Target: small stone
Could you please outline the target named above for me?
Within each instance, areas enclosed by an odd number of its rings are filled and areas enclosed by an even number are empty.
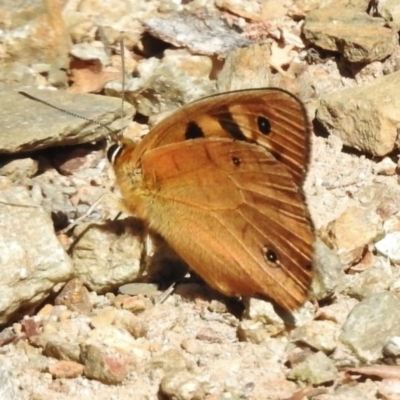
[[[49,357],[54,358],[58,360],[73,361],[78,362],[80,359],[80,348],[78,342],[72,342],[72,343],[55,338],[54,340],[48,340],[43,349],[43,354]]]
[[[374,166],[374,172],[379,175],[392,176],[396,174],[397,165],[392,159],[388,157],[384,157],[381,161]]]
[[[121,304],[122,308],[136,314],[140,313],[144,311],[152,306],[152,304],[150,300],[145,298],[142,296],[131,296],[124,299]]]
[[[81,60],[99,60],[104,67],[110,64],[110,59],[105,51],[103,43],[97,41],[93,41],[89,43],[88,42],[78,43],[74,44],[69,53],[74,57]]]
[[[127,310],[116,310],[115,317],[113,324],[117,327],[123,328],[129,332],[134,338],[144,337],[147,333],[147,329],[142,319],[140,319],[131,312]]]
[[[13,160],[5,164],[0,167],[0,175],[8,176],[14,181],[19,179],[26,178],[31,178],[37,173],[38,169],[38,161],[30,158],[21,159]]]
[[[78,278],[75,278],[66,283],[60,294],[56,297],[55,302],[56,305],[65,305],[69,310],[74,311],[85,314],[89,314],[93,307],[90,301],[88,289],[84,285],[82,280]]]
[[[361,300],[369,296],[389,289],[393,280],[393,272],[389,261],[388,259],[378,256],[374,258],[374,262],[371,268],[367,268],[366,270],[354,275],[346,275],[347,284],[347,288],[343,290],[346,294],[357,299]]]
[[[101,310],[93,317],[91,319],[91,325],[95,328],[101,328],[112,325],[116,317],[117,311],[117,310],[113,308],[108,308],[110,309]]]
[[[245,341],[249,341],[253,343],[260,343],[265,340],[282,332],[285,331],[285,324],[281,317],[276,312],[272,304],[266,301],[254,298],[245,298],[245,305],[246,308],[243,314],[244,319],[239,324],[237,333],[240,340]]]
[[[196,398],[204,398],[205,394],[200,383],[195,376],[185,371],[176,371],[168,374],[163,378],[161,382],[160,389],[161,393],[165,395],[170,400],[176,399],[183,400],[192,400]]]
[[[115,349],[110,349],[106,350],[94,345],[83,345],[81,352],[81,360],[84,364],[84,373],[87,378],[98,380],[106,384],[110,384],[114,385],[123,382],[129,373],[133,368],[132,364],[133,362],[132,358],[127,354],[123,354]]]
[[[383,347],[391,337],[400,336],[400,316],[398,312],[400,308],[400,299],[394,294],[387,292],[383,292],[368,297],[354,307],[343,326],[340,336],[340,340],[351,349],[360,360],[367,363],[373,363],[382,358]]]
[[[371,83],[334,92],[321,98],[316,114],[316,119],[328,132],[341,138],[344,144],[376,156],[384,156],[398,148],[398,135],[397,128],[400,123],[400,117],[397,112],[400,107],[400,94],[396,89],[400,84],[400,71],[376,79]]]
[[[344,273],[343,266],[337,254],[337,252],[331,249],[319,238],[316,238],[314,245],[314,250],[313,265],[315,273],[312,281],[311,288],[313,296],[318,300],[321,300],[330,296],[343,281],[345,275]]]
[[[149,283],[142,283],[138,282],[138,283],[134,282],[136,283],[130,283],[123,285],[118,288],[119,293],[125,295],[133,296],[140,295],[152,295],[158,292],[158,286],[157,284]]]
[[[400,355],[400,336],[392,336],[386,343],[383,348],[383,354],[387,357],[399,357]]]
[[[382,219],[377,213],[374,207],[365,208],[361,208],[357,206],[353,206],[345,211],[339,218],[328,224],[326,228],[321,233],[321,237],[332,248],[336,250],[341,262],[345,265],[350,265],[360,260],[364,251],[365,247],[379,237],[383,232],[383,223]]]
[[[51,293],[56,284],[63,283],[71,278],[73,273],[72,264],[70,259],[63,249],[55,236],[53,223],[49,215],[40,207],[33,203],[28,189],[18,186],[0,191],[0,325],[21,317],[17,314],[20,308],[27,314],[36,307],[40,306]]]
[[[143,226],[130,217],[123,220],[109,221],[102,223],[85,223],[74,228],[74,236],[80,238],[74,247],[72,257],[75,269],[86,286],[90,289],[99,292],[103,292],[116,289],[122,284],[132,281],[137,275],[140,269],[140,262],[143,245]]]
[[[10,400],[22,400],[23,398],[22,393],[21,395],[18,381],[15,377],[11,368],[9,364],[6,363],[1,360],[0,365],[0,398]]]
[[[379,241],[375,243],[375,247],[378,252],[384,256],[389,258],[393,263],[398,264],[400,263],[400,232],[390,232],[392,233],[387,233],[385,237]]]
[[[337,346],[340,327],[339,325],[331,321],[320,321],[312,321],[295,329],[292,333],[290,339],[297,342],[303,343],[314,349],[322,351],[327,354],[329,354],[333,352]]]
[[[335,51],[339,51],[349,62],[368,63],[378,60],[381,60],[393,53],[396,45],[395,32],[386,26],[383,19],[372,17],[363,11],[359,11],[352,8],[344,8],[333,5],[329,7],[322,7],[307,14],[303,28],[303,32],[307,40],[326,50]]]
[[[307,357],[305,361],[301,362],[292,368],[288,375],[288,379],[300,380],[300,381],[309,383],[314,385],[318,385],[334,381],[338,377],[338,372],[333,363],[323,352],[318,352]]]
[[[59,361],[49,366],[49,371],[52,376],[57,379],[67,378],[68,379],[75,378],[83,374],[84,366],[76,362],[70,361]]]

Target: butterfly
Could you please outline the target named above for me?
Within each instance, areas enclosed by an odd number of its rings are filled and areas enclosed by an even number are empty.
[[[260,88],[222,93],[199,100],[182,107],[165,118],[137,145],[123,139],[109,148],[108,157],[113,165],[124,208],[133,215],[146,222],[151,229],[160,234],[185,262],[213,288],[228,296],[253,296],[270,299],[286,311],[291,311],[302,305],[307,298],[313,272],[312,266],[314,233],[302,189],[310,156],[310,133],[308,119],[302,102],[289,92],[275,88]]]

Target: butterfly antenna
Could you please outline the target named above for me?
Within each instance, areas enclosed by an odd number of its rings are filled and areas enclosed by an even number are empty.
[[[125,98],[125,82],[126,84],[125,74],[126,70],[125,69],[125,55],[124,40],[122,36],[121,35],[120,42],[121,62],[121,75],[122,73],[121,80],[121,115],[125,114],[124,110]],[[117,136],[117,140],[121,138],[122,136],[122,128]]]
[[[51,103],[37,97],[33,96],[28,93],[24,91],[19,91],[20,94],[30,99],[38,102],[69,115],[79,118],[98,125],[104,128],[110,132],[110,136],[114,132],[106,125],[98,121],[88,117],[86,117],[57,106]]]

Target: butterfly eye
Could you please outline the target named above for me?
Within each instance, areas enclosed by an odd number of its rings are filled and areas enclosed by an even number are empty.
[[[267,118],[259,116],[257,119],[258,128],[261,133],[267,135],[271,132],[271,126],[270,122]]]
[[[203,130],[194,122],[192,121],[187,124],[187,125],[185,133],[185,138],[186,140],[191,139],[202,138],[204,137],[204,133]]]
[[[264,254],[265,257],[269,264],[277,264],[278,262],[278,257],[276,252],[264,246],[263,250]]]
[[[232,157],[232,161],[235,166],[239,166],[241,163],[241,159],[237,157]]]
[[[114,164],[117,157],[121,154],[123,146],[119,143],[115,143],[110,146],[107,151],[107,158],[111,164]]]

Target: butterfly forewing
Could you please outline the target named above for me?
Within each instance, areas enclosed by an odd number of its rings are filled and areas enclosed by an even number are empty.
[[[211,96],[192,103],[175,112],[162,121],[142,142],[136,150],[136,158],[140,158],[147,150],[168,144],[193,139],[213,137],[224,137],[244,141],[257,143],[269,150],[276,159],[284,164],[292,175],[297,186],[301,187],[304,179],[309,157],[309,125],[306,113],[303,105],[297,98],[288,92],[275,88],[266,88],[230,92]]]
[[[311,266],[313,234],[301,194],[287,168],[259,145],[229,139],[207,138],[166,145],[146,152],[141,159],[141,182],[125,191],[121,188],[125,199],[130,199],[129,204],[134,204],[135,215],[149,220],[151,227],[162,235],[182,258],[213,287],[227,295],[257,295],[270,298],[286,310],[292,310],[304,302],[311,279]]]

